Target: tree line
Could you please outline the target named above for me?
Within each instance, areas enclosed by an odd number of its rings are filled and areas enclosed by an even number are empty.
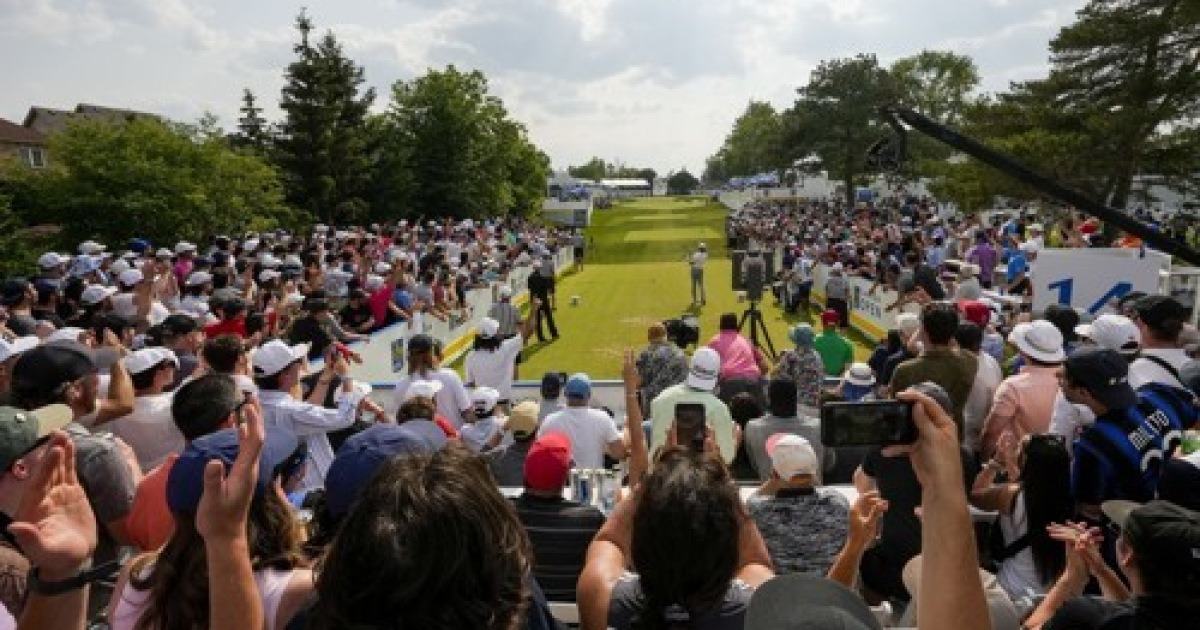
[[[135,235],[160,243],[201,239],[217,234],[325,223],[333,225],[423,217],[478,218],[538,212],[544,194],[550,159],[530,141],[524,125],[512,118],[481,72],[448,66],[392,85],[386,110],[373,114],[376,91],[364,88],[364,69],[348,57],[332,31],[316,36],[312,19],[303,11],[295,19],[297,38],[279,101],[282,120],[265,120],[257,95],[244,89],[236,129],[227,133],[210,114],[192,125],[140,118],[126,123],[80,121],[49,138],[49,167],[34,170],[11,161],[0,165],[0,267],[15,267],[33,257],[35,248],[71,245],[89,237],[117,243]]]
[[[1011,84],[1006,92],[979,94],[979,73],[971,58],[945,51],[924,51],[883,68],[872,53],[820,62],[790,108],[778,111],[769,103],[752,101],[736,121],[719,150],[707,160],[704,178],[710,185],[761,172],[797,173],[807,169],[821,169],[844,184],[849,202],[856,184],[873,171],[867,159],[868,148],[890,132],[877,112],[881,105],[899,103],[960,131],[1111,206],[1121,208],[1136,200],[1134,184],[1137,176],[1154,175],[1159,183],[1184,191],[1200,189],[1200,57],[1200,4],[1190,0],[1092,0],[1049,42],[1050,70],[1044,78]],[[950,150],[918,133],[910,133],[906,177],[932,177],[935,193],[967,210],[986,209],[997,195],[1035,199],[1039,193],[973,160],[958,159]]]

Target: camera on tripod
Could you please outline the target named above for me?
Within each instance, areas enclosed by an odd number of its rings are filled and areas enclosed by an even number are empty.
[[[755,302],[761,301],[769,279],[773,279],[775,275],[775,263],[774,256],[768,256],[756,248],[752,248],[747,251],[738,250],[733,252],[733,262],[732,287],[734,291],[745,291],[748,301]]]

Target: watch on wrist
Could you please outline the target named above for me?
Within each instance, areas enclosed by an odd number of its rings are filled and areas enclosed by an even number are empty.
[[[97,580],[111,577],[116,574],[120,567],[118,563],[114,561],[89,569],[83,569],[76,575],[65,580],[55,581],[45,581],[41,579],[38,567],[31,568],[27,580],[27,587],[29,591],[40,595],[53,596],[62,594],[79,589]]]

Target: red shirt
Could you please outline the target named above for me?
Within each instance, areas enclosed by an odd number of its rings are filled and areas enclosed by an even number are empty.
[[[231,320],[223,320],[204,326],[204,332],[206,337],[210,339],[223,334],[232,334],[236,335],[240,338],[246,338],[245,315],[241,315],[236,318]]]

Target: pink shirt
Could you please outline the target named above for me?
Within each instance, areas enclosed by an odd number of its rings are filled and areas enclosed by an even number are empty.
[[[749,341],[737,331],[722,331],[711,339],[707,346],[716,351],[721,359],[720,377],[724,379],[739,378],[761,378],[761,371],[756,360],[757,351]]]
[[[1046,433],[1049,427],[1059,386],[1057,378],[1058,366],[1043,367],[1028,365],[1022,367],[1021,372],[1002,381],[996,391],[992,408],[984,423],[981,443],[985,456],[990,456],[995,450],[1001,435],[1006,431],[1010,431],[1018,442],[1029,433]]]

